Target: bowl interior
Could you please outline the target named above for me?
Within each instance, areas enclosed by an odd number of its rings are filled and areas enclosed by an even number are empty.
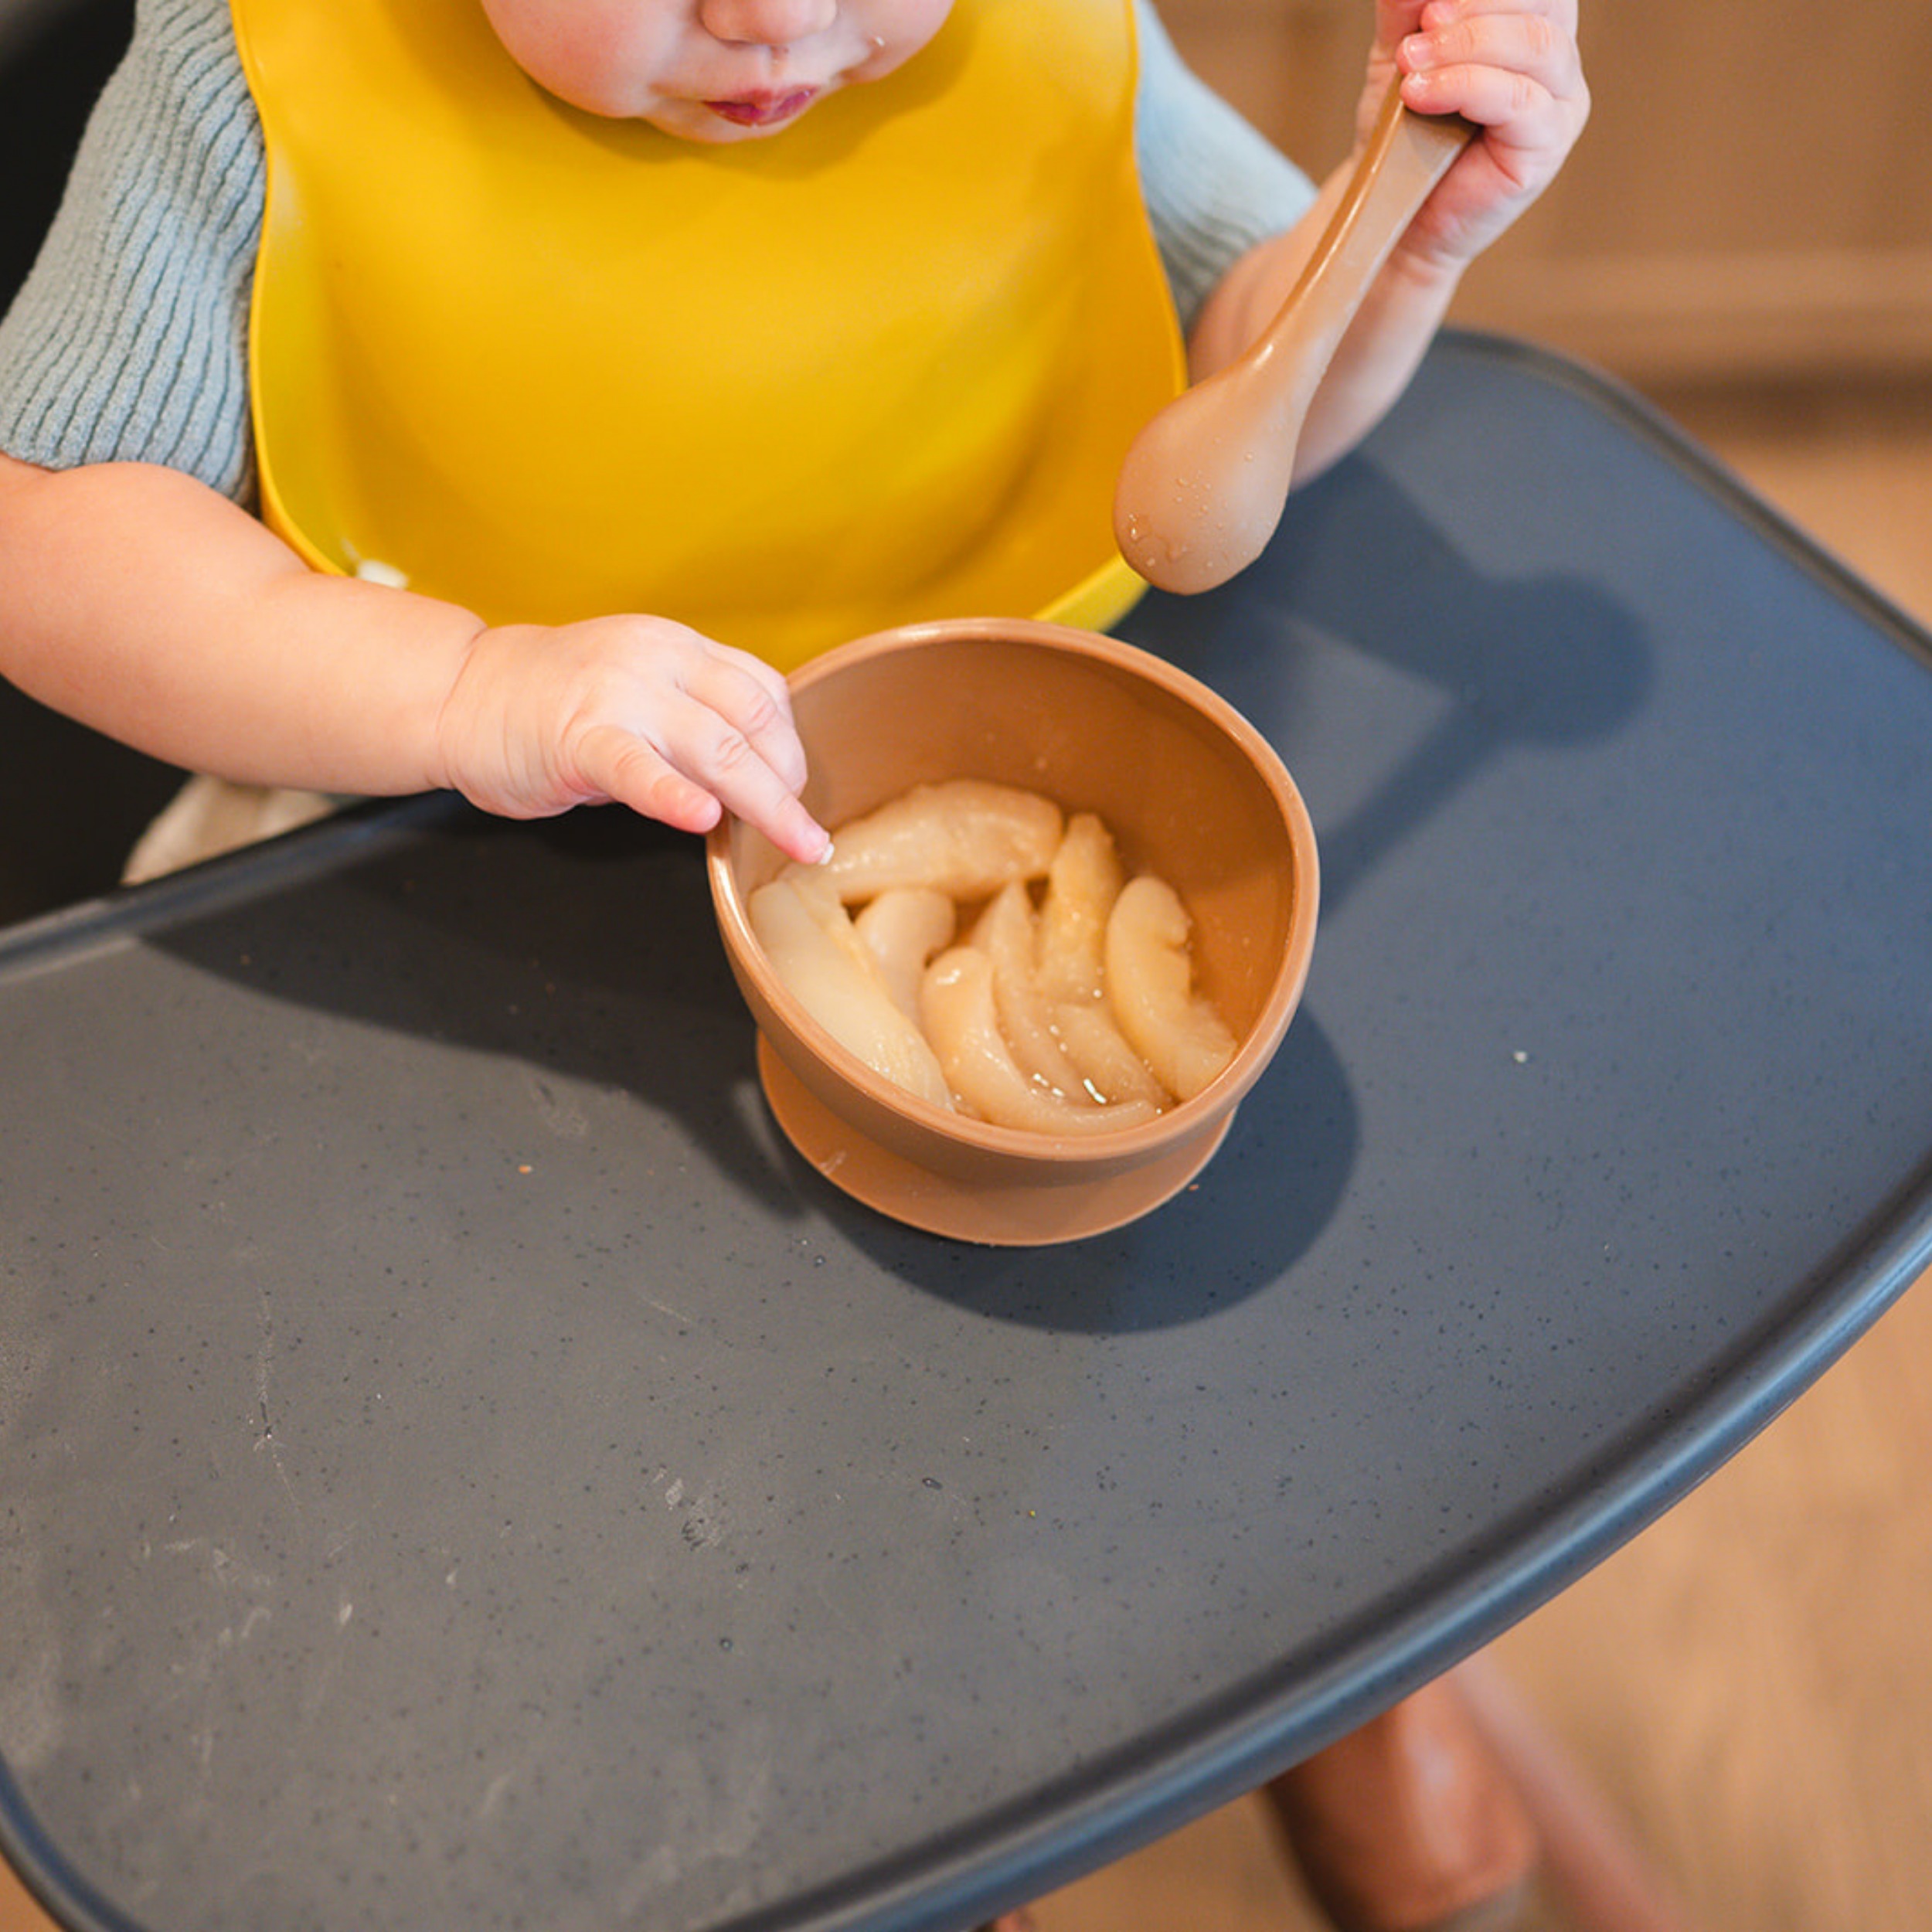
[[[1273,752],[1232,709],[1162,661],[1089,634],[1015,624],[971,631],[954,626],[909,634],[911,641],[832,655],[795,675],[793,705],[812,769],[804,799],[821,822],[835,828],[923,781],[969,776],[1042,791],[1069,811],[1096,811],[1114,833],[1128,872],[1153,870],[1178,891],[1192,916],[1199,982],[1239,1036],[1250,1033],[1297,959],[1304,970],[1315,910],[1315,853],[1301,800]],[[754,831],[733,827],[731,863],[740,890],[747,894],[781,869],[784,858]]]

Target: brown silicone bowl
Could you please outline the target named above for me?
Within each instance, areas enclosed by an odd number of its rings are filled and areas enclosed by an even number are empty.
[[[1317,919],[1318,863],[1313,832],[1301,795],[1272,748],[1238,713],[1200,682],[1153,655],[1097,634],[1019,620],[964,620],[913,626],[862,638],[810,661],[791,678],[796,717],[811,768],[804,799],[822,823],[835,828],[921,782],[970,777],[1022,787],[1100,816],[1114,834],[1128,871],[1153,870],[1175,889],[1192,914],[1196,981],[1241,1042],[1235,1059],[1209,1087],[1150,1121],[1116,1133],[1066,1138],[992,1125],[931,1107],[875,1073],[834,1041],[779,982],[750,930],[747,900],[786,862],[761,834],[729,819],[708,842],[710,887],[730,963],[758,1027],[760,1075],[773,1113],[794,1146],[832,1183],[879,1211],[923,1230],[971,1241],[1032,1246],[1078,1238],[1123,1225],[1165,1202],[1199,1173],[1223,1140],[1237,1105],[1279,1046],[1306,981]]]

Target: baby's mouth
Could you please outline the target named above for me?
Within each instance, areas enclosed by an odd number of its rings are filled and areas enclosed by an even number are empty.
[[[711,111],[733,124],[750,128],[774,127],[797,116],[813,102],[819,90],[814,87],[774,92],[765,92],[728,99],[707,101],[703,104]]]

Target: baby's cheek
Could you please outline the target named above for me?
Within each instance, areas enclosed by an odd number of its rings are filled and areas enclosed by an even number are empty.
[[[623,0],[481,0],[486,15],[508,53],[537,84],[570,104],[607,117],[627,117],[636,114],[665,60],[664,29],[655,23],[665,7]]]

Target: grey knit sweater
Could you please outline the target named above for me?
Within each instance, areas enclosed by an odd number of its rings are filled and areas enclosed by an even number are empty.
[[[240,63],[227,0],[139,0],[133,43],[97,107],[46,246],[0,326],[0,449],[52,468],[112,460],[148,460],[182,470],[240,502],[253,494],[253,464],[245,372],[247,307],[264,202],[265,170],[260,129]],[[1136,142],[1144,192],[1175,297],[1185,321],[1236,256],[1260,237],[1292,225],[1313,199],[1310,182],[1184,67],[1147,0],[1135,0],[1141,46]]]

